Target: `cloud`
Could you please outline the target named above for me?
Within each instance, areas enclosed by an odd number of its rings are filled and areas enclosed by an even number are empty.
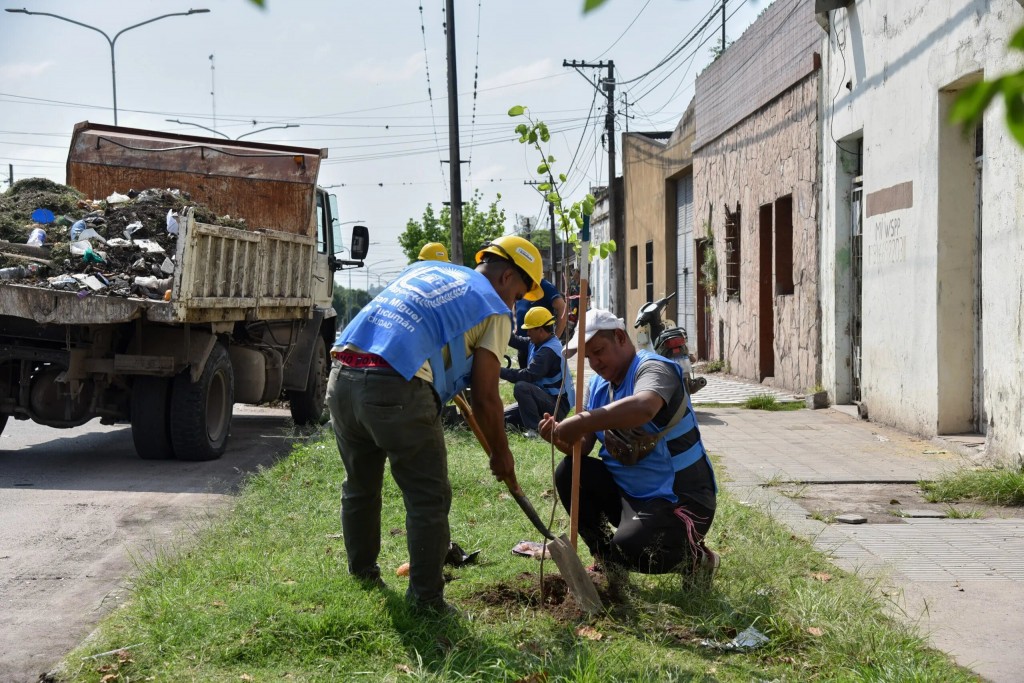
[[[0,65],[0,80],[13,80],[37,77],[52,67],[55,62],[47,60],[43,62],[33,64],[27,63],[15,63],[4,65]]]
[[[370,83],[399,82],[406,81],[419,75],[424,69],[424,56],[422,52],[412,53],[400,66],[393,63],[384,63],[368,60],[354,65],[348,72],[348,77],[354,80]]]
[[[551,59],[546,58],[521,66],[514,67],[491,77],[481,79],[479,87],[483,91],[497,88],[508,89],[522,85],[534,90],[540,85],[536,79],[548,79],[553,85],[555,80],[546,78],[552,76],[561,76],[564,70],[554,64]]]

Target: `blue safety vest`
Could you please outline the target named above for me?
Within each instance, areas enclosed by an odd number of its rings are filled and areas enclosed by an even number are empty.
[[[424,261],[409,266],[368,304],[357,315],[339,334],[335,342],[336,347],[352,344],[365,352],[380,355],[406,380],[410,380],[425,362],[429,362],[433,377],[433,385],[443,404],[469,384],[473,356],[466,357],[464,333],[491,315],[499,314],[511,317],[511,312],[483,275],[463,266],[432,261]],[[447,345],[451,362],[446,366],[441,352]]]
[[[560,391],[563,377],[566,377],[565,388],[565,394],[567,398],[567,405],[571,408],[575,407],[575,389],[567,361],[564,357],[562,344],[557,337],[553,336],[539,347],[531,342],[528,349],[528,364],[531,363],[537,351],[542,348],[549,348],[560,358],[560,368],[558,374],[542,378],[535,384],[551,396],[558,396]]]
[[[611,456],[604,446],[604,431],[595,432],[597,439],[601,442],[600,455],[616,483],[628,495],[643,500],[662,498],[674,503],[678,501],[674,488],[675,473],[695,464],[701,457],[706,460],[709,468],[713,468],[700,438],[699,430],[688,392],[684,396],[688,410],[682,419],[671,429],[663,431],[649,421],[642,429],[651,434],[660,434],[662,438],[651,453],[633,465],[627,466]],[[633,396],[636,376],[642,362],[652,359],[670,365],[683,383],[681,368],[675,362],[645,350],[639,350],[631,364],[621,385],[615,393],[615,399]],[[612,401],[609,382],[598,375],[591,379],[588,411],[604,406]],[[694,445],[682,453],[673,454],[669,452],[668,442],[689,434]]]

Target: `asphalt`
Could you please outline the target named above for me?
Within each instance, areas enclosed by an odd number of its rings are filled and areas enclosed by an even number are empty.
[[[771,412],[700,404],[738,402],[745,395],[765,393],[764,386],[707,375],[710,385],[693,397],[703,439],[726,473],[724,487],[740,500],[759,507],[814,544],[840,568],[868,578],[890,602],[890,614],[915,626],[932,644],[986,680],[1001,683],[1024,681],[1024,649],[1020,645],[1024,622],[1024,519],[903,519],[887,523],[850,525],[813,520],[798,499],[780,494],[780,483],[867,484],[914,483],[972,463],[950,442],[923,439],[848,415],[836,409]],[[723,563],[743,560],[724,556]]]

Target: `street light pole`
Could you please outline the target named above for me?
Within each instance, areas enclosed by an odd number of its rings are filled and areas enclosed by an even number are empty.
[[[185,16],[202,13],[209,13],[210,9],[190,9],[186,12],[171,13],[162,15],[127,27],[118,32],[112,38],[105,32],[98,28],[60,15],[44,12],[31,12],[24,8],[20,9],[7,8],[5,12],[32,15],[47,16],[71,23],[97,32],[104,36],[110,46],[113,101],[114,125],[118,125],[117,112],[115,45],[117,39],[124,33],[128,31],[162,19],[174,16]]]

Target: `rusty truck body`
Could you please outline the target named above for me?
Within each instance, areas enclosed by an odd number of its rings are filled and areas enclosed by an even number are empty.
[[[106,424],[129,420],[137,452],[143,458],[215,459],[223,453],[228,439],[233,403],[261,404],[287,398],[296,423],[314,423],[322,417],[336,319],[332,304],[334,273],[341,265],[334,255],[339,241],[336,201],[315,184],[326,150],[214,139],[84,123],[75,126],[67,163],[67,183],[92,198],[131,188],[178,188],[217,213],[245,217],[245,230],[197,222],[191,210],[182,216],[169,300],[95,294],[80,298],[76,293],[17,283],[0,283],[0,432],[10,417],[64,429],[98,418]]]

